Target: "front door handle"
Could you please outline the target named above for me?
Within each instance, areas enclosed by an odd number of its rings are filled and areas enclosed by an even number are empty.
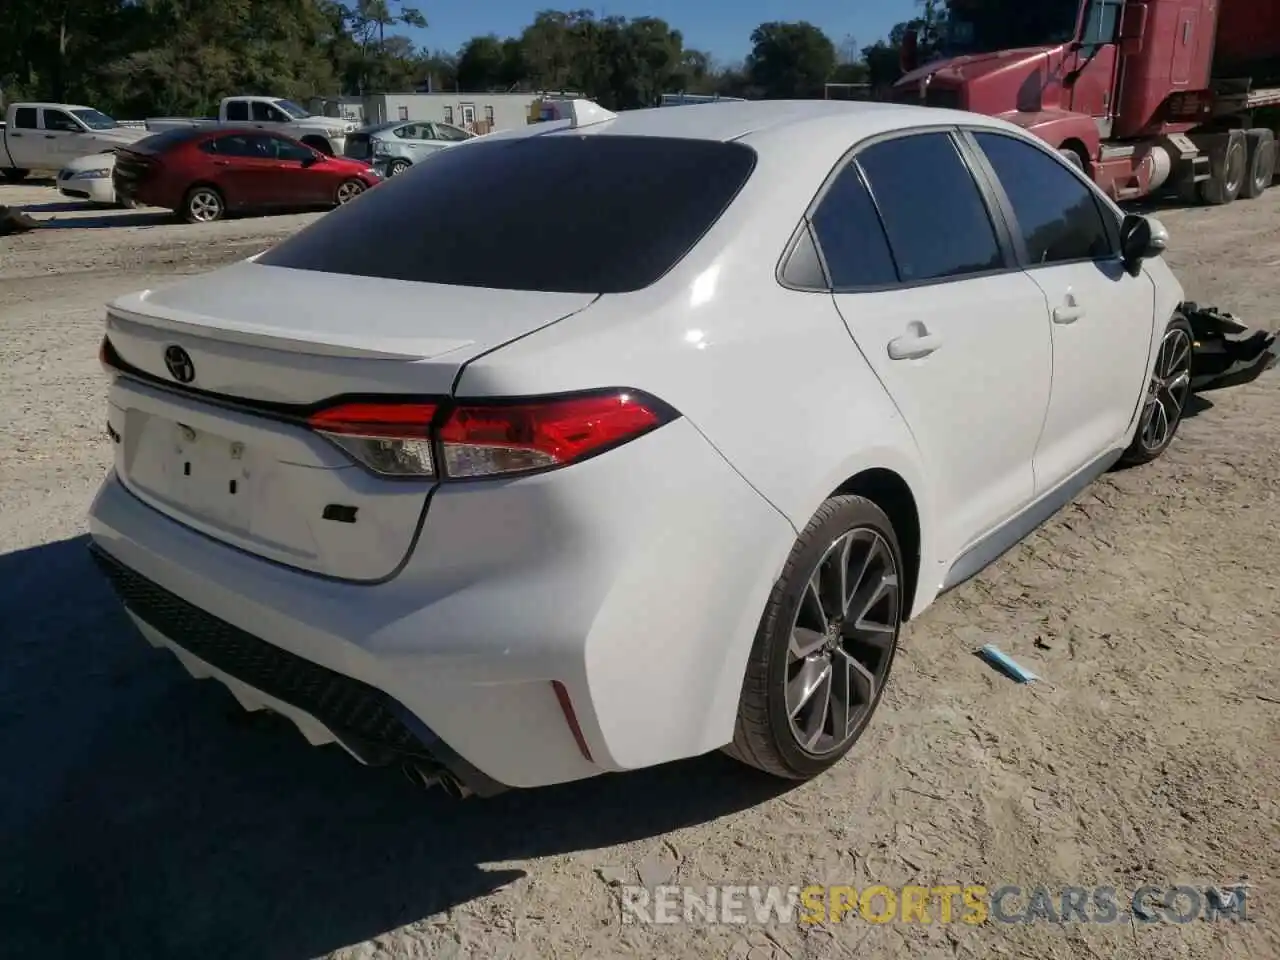
[[[889,357],[894,360],[920,359],[933,353],[943,344],[941,335],[928,332],[926,327],[920,323],[913,323],[909,328],[907,333],[890,341],[887,348]]]
[[[53,140],[57,137],[53,134],[46,134],[45,139],[49,140]]]
[[[1086,313],[1085,309],[1079,305],[1073,293],[1068,291],[1062,305],[1053,310],[1053,322],[1060,324],[1071,324],[1083,318]]]

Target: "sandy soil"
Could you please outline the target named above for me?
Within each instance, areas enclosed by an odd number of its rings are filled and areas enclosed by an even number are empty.
[[[0,794],[0,951],[8,956],[434,957],[946,957],[1280,958],[1280,576],[1280,375],[1200,402],[1167,457],[1153,466],[1110,475],[1004,560],[910,625],[887,700],[856,752],[827,777],[787,791],[715,756],[627,776],[461,804],[416,792],[394,772],[362,770],[334,749],[310,749],[283,720],[244,714],[220,686],[195,682],[131,630],[84,555],[84,512],[109,460],[96,351],[104,300],[247,256],[310,221],[311,215],[182,227],[160,213],[83,211],[43,187],[0,186],[0,203],[22,204],[56,228],[0,240],[0,490],[0,752],[9,767]],[[858,919],[822,926],[622,926],[618,917],[616,880],[691,884],[954,883],[1141,886],[1245,881],[1251,884],[1248,924],[872,925]],[[1161,211],[1175,238],[1171,259],[1193,299],[1219,303],[1257,324],[1272,324],[1280,285],[1280,190],[1228,208]],[[1027,688],[1001,679],[971,654],[993,641],[1046,679]]]

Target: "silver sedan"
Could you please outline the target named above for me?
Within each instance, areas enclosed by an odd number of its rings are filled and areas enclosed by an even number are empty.
[[[384,177],[393,177],[442,149],[473,138],[477,135],[447,123],[431,122],[396,121],[367,126],[347,136],[344,153],[348,157],[368,162]]]

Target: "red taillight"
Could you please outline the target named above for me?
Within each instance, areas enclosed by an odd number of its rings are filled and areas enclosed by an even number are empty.
[[[337,405],[315,413],[307,420],[310,427],[373,471],[388,476],[413,477],[434,477],[436,473],[430,426],[438,408],[433,403],[366,403],[356,402]]]
[[[459,480],[513,475],[567,465],[635,438],[671,420],[676,414],[654,400],[629,390],[522,402],[470,402],[461,404],[411,403],[343,403],[311,415],[309,425],[373,471],[389,476],[436,477]]]

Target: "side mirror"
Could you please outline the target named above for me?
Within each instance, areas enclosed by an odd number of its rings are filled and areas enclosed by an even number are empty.
[[[1144,260],[1162,256],[1168,247],[1169,235],[1167,230],[1158,220],[1133,214],[1125,215],[1121,228],[1121,255],[1128,272],[1136,276]]]

